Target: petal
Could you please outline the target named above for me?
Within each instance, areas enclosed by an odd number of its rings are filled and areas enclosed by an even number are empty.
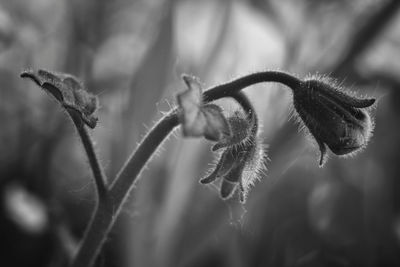
[[[352,96],[346,92],[335,86],[333,86],[325,82],[318,80],[309,80],[309,86],[312,88],[318,88],[318,89],[322,94],[332,98],[336,101],[340,102],[348,106],[350,106],[356,108],[365,108],[369,107],[375,103],[375,99],[367,98],[365,99]]]
[[[214,141],[218,141],[225,136],[230,136],[231,134],[230,127],[225,117],[222,112],[222,108],[216,105],[212,104],[208,104],[201,109],[206,121],[206,123],[204,131],[204,135],[206,139]]]
[[[180,118],[182,124],[183,134],[186,136],[198,137],[203,136],[207,139],[214,141],[219,141],[224,135],[230,135],[230,130],[229,125],[223,113],[222,108],[214,104],[203,105],[202,100],[202,89],[200,83],[194,77],[186,76],[182,76],[183,79],[186,84],[188,89],[182,93],[178,94],[177,98],[179,106],[182,110]]]
[[[226,199],[232,196],[232,195],[236,188],[238,184],[239,183],[235,183],[225,180],[223,180],[221,186],[220,190],[220,194],[221,198]]]
[[[188,89],[177,96],[178,103],[180,107],[183,111],[181,120],[183,125],[183,131],[184,135],[197,136],[201,136],[203,133],[202,129],[204,128],[206,123],[204,117],[200,115],[200,108],[202,104],[201,96],[202,94],[202,90],[199,83],[193,78],[186,76],[182,76],[186,84]]]
[[[59,102],[64,102],[64,98],[62,94],[59,89],[52,85],[52,84],[46,82],[41,85],[42,89],[43,88],[48,92],[54,96]]]
[[[229,172],[231,168],[237,164],[236,159],[234,155],[231,150],[232,149],[226,149],[221,155],[219,160],[214,170],[208,175],[200,180],[200,183],[205,184],[206,184],[210,183],[214,181],[218,178],[225,175],[225,174]]]
[[[317,141],[319,147],[320,153],[319,167],[324,167],[322,166],[326,163],[327,159],[327,154],[326,145],[322,142],[318,140]]]
[[[296,107],[296,110],[301,119],[301,120],[307,128],[309,133],[310,133],[313,138],[317,143],[319,147],[320,153],[319,166],[321,167],[326,163],[327,159],[327,155],[326,146],[321,135],[321,129],[318,129],[318,123],[315,118],[306,112],[300,107]]]
[[[352,96],[349,95],[344,92],[337,90],[333,92],[329,90],[326,92],[333,98],[335,98],[335,100],[339,101],[349,106],[356,108],[366,108],[371,106],[375,103],[375,99],[369,98],[365,98],[365,99]]]
[[[348,122],[358,126],[363,127],[363,119],[365,119],[365,116],[360,116],[363,114],[360,110],[353,107],[346,106],[342,106],[340,102],[335,102],[331,99],[323,95],[319,95],[321,96],[317,100],[328,109],[337,114],[341,117]]]

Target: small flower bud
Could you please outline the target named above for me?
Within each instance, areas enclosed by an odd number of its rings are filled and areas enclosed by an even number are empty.
[[[222,199],[230,198],[237,189],[239,189],[240,202],[244,202],[250,187],[255,181],[259,179],[260,175],[265,167],[264,163],[265,159],[265,152],[263,144],[257,137],[257,130],[253,123],[249,123],[249,121],[255,121],[255,116],[250,120],[245,118],[237,111],[235,115],[227,119],[232,130],[232,136],[228,139],[223,139],[213,147],[214,151],[220,148],[225,148],[221,153],[220,158],[214,170],[207,176],[199,181],[203,184],[207,184],[212,182],[219,178],[222,178],[220,190],[220,195]]]
[[[237,111],[233,116],[227,119],[227,121],[233,134],[230,136],[226,135],[217,143],[212,147],[212,150],[215,151],[219,149],[224,147],[236,145],[242,143],[240,142],[245,142],[245,140],[251,136],[252,127],[251,125],[255,122],[253,122],[244,116],[243,116]]]
[[[370,115],[365,108],[369,107],[374,104],[375,99],[366,99],[354,97],[343,91],[340,87],[319,78],[315,78],[304,81],[300,87],[293,90],[294,98],[294,107],[298,114],[301,120],[318,143],[321,154],[319,163],[321,167],[326,160],[326,146],[337,155],[345,155],[356,152],[365,147],[372,133],[373,125]]]

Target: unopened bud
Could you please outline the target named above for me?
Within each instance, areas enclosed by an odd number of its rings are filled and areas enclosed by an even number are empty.
[[[316,78],[304,81],[300,87],[294,90],[294,107],[303,122],[317,142],[321,151],[320,164],[322,166],[326,160],[326,145],[334,153],[338,155],[345,155],[356,152],[365,147],[372,133],[373,125],[370,115],[366,109],[375,103],[375,99],[365,99],[352,96],[330,82]]]

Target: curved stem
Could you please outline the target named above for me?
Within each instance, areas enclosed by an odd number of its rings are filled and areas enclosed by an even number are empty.
[[[230,96],[240,91],[244,88],[258,83],[265,82],[276,82],[281,83],[285,85],[294,90],[300,86],[302,82],[301,80],[287,73],[279,71],[266,71],[260,72],[253,73],[231,81],[214,87],[204,92],[203,97],[205,102],[213,101],[222,97]]]
[[[174,109],[162,118],[147,134],[137,148],[128,159],[112,184],[109,193],[109,202],[105,204],[100,203],[96,210],[93,218],[88,227],[88,231],[82,241],[81,245],[71,266],[76,267],[87,267],[92,266],[101,248],[119,213],[125,200],[135,183],[143,168],[151,158],[154,153],[164,140],[179,123],[178,114],[178,109]],[[274,71],[266,71],[264,72],[254,73],[211,88],[203,93],[203,103],[207,103],[225,97],[232,97],[236,99],[246,111],[252,111],[252,105],[240,91],[244,88],[257,83],[264,82],[278,82],[284,84],[292,89],[297,87],[301,84],[301,80],[284,72]]]
[[[85,235],[72,265],[75,267],[81,267],[92,266],[96,257],[98,254],[122,207],[124,200],[128,195],[142,169],[163,141],[179,123],[176,108],[160,120],[148,133],[122,168],[110,188],[109,195],[109,203],[100,203],[96,210],[93,218],[89,224],[88,229]]]
[[[88,157],[89,161],[93,174],[95,182],[99,200],[101,202],[106,200],[107,196],[106,180],[106,176],[100,164],[94,149],[93,143],[89,134],[80,116],[75,113],[76,111],[67,109],[69,114],[73,121],[75,125],[82,142],[85,150]]]
[[[115,212],[118,213],[121,207],[120,203],[126,198],[136,179],[142,170],[144,166],[164,140],[179,123],[177,112],[177,109],[174,109],[161,119],[148,133],[121,169],[111,186],[110,191],[110,196],[112,197],[112,201],[116,204],[116,208]]]

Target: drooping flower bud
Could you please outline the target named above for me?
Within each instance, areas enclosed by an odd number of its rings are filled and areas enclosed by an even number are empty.
[[[212,147],[212,151],[215,151],[224,147],[232,146],[237,145],[244,142],[249,139],[256,134],[256,128],[255,130],[253,124],[255,123],[244,116],[237,110],[234,115],[226,119],[228,123],[230,129],[233,134],[229,135],[231,136],[226,135],[220,140]],[[255,131],[253,135],[252,131]],[[254,121],[254,116],[250,116],[253,117]]]
[[[294,107],[302,121],[318,144],[321,153],[319,165],[322,166],[326,160],[326,146],[337,155],[346,155],[354,153],[365,147],[372,133],[373,126],[373,122],[366,108],[374,104],[375,99],[365,99],[352,96],[330,81],[319,78],[313,78],[303,82],[299,88],[294,88],[293,92],[294,98]]]
[[[261,174],[265,168],[265,150],[261,141],[257,136],[257,126],[254,125],[255,115],[250,120],[242,116],[239,112],[235,112],[235,114],[227,119],[232,131],[231,137],[222,140],[213,147],[213,151],[224,148],[220,155],[219,160],[214,170],[209,173],[206,177],[199,181],[203,184],[208,184],[222,177],[220,189],[220,196],[224,199],[230,198],[237,189],[241,202],[245,202],[250,187],[255,181],[259,179]]]

